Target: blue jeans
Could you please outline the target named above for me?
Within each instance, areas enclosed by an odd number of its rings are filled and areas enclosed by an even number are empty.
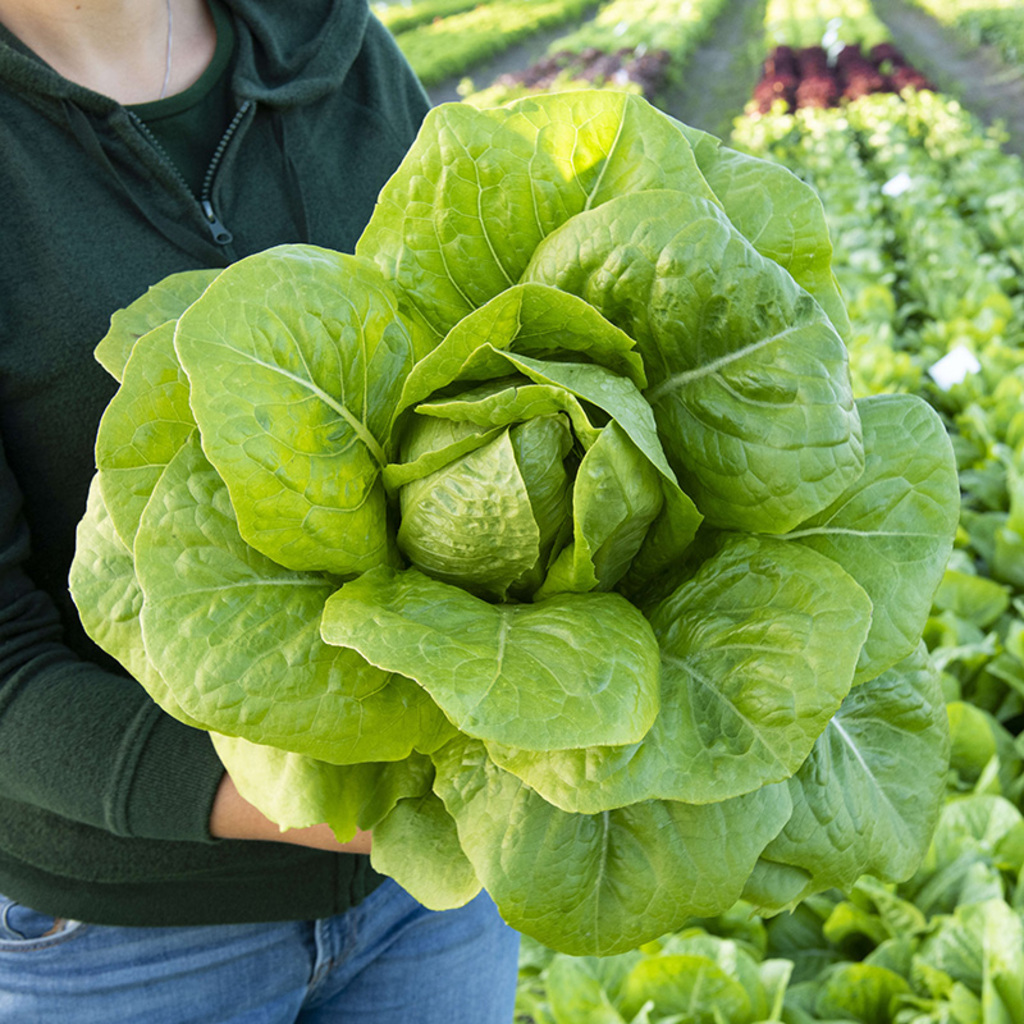
[[[517,974],[518,935],[502,922],[491,900],[483,893],[461,909],[429,912],[389,879],[349,912],[318,921],[186,927],[117,927],[58,921],[0,896],[0,1021],[33,1024],[331,1024],[512,1024]]]

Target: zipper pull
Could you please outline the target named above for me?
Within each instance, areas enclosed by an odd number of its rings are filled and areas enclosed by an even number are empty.
[[[216,214],[209,199],[201,199],[201,206],[213,239],[218,244],[225,245],[229,243],[233,240],[233,236],[222,223]]]

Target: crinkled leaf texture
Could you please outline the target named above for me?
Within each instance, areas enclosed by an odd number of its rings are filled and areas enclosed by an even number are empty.
[[[846,337],[850,328],[849,317],[831,266],[833,251],[823,206],[817,193],[782,164],[762,160],[724,146],[715,137],[680,123],[679,128],[692,145],[699,167],[737,229],[754,244],[759,252],[785,268],[797,282],[817,300],[842,336]]]
[[[118,535],[107,509],[97,474],[91,482],[86,511],[77,528],[76,549],[69,575],[69,587],[85,632],[99,647],[115,657],[144,688],[158,705],[174,717],[192,726],[202,727],[184,711],[174,697],[174,688],[165,681],[146,654],[139,620],[143,599],[136,575],[131,551]]]
[[[768,894],[763,910],[779,910],[811,894],[830,888],[847,888],[865,872],[887,881],[903,881],[911,876],[924,855],[933,834],[944,797],[949,754],[949,735],[943,695],[936,671],[922,645],[914,654],[876,678],[853,689],[822,733],[805,763],[789,783],[794,810],[784,829],[765,849],[765,861],[803,873],[804,887],[797,893]]]
[[[460,842],[482,883],[512,926],[556,949],[579,955],[620,953],[678,927],[687,917],[719,914],[734,903],[761,850],[787,820],[792,805],[784,785],[767,786],[744,796],[714,804],[692,805],[670,801],[646,801],[594,815],[572,814],[554,807],[518,779],[493,763],[481,743],[460,737],[433,754],[438,773],[434,786],[456,823]]]
[[[283,566],[347,575],[392,560],[381,469],[388,459],[395,406],[415,358],[412,337],[398,314],[392,289],[368,262],[313,246],[279,246],[231,265],[179,319],[175,333],[175,348],[191,384],[190,404],[201,431],[203,450],[227,485],[242,536],[251,545]]]
[[[244,543],[238,533],[227,489],[193,439],[170,462],[142,516],[135,547],[136,568],[144,599],[140,618],[146,652],[163,677],[189,681],[173,691],[184,710],[207,728],[338,764],[401,759],[447,724],[422,687],[370,665],[352,650],[328,646],[319,637],[320,614],[335,585],[326,576],[283,568]]]
[[[414,677],[463,733],[541,750],[606,742],[613,733],[627,743],[641,738],[653,723],[658,707],[658,645],[647,621],[626,599],[616,594],[571,594],[531,604],[492,604],[412,569],[400,572],[380,567],[344,585],[326,601],[321,632],[327,642],[357,652],[377,668]]]
[[[639,744],[541,753],[487,744],[492,757],[549,801],[569,811],[594,813],[657,797],[702,804],[737,796],[796,773],[849,691],[856,661],[870,622],[871,605],[861,588],[837,564],[804,548],[771,538],[733,537],[702,565],[696,575],[649,613],[661,654],[661,710],[649,734]]]
[[[573,444],[565,419],[555,414],[535,417],[501,431],[483,445],[452,459],[426,476],[403,485],[400,494],[401,521],[397,537],[399,548],[414,565],[438,580],[453,583],[482,596],[502,600],[524,588],[532,590],[531,581],[541,571],[566,521],[571,494],[564,459]],[[446,439],[449,426],[460,431],[474,425],[419,417],[407,451],[416,451],[415,444]],[[546,451],[533,453],[541,458],[525,459],[531,447],[529,437]],[[548,510],[551,522],[537,513]]]
[[[374,828],[371,862],[376,870],[393,878],[429,909],[444,910],[461,906],[473,899],[482,889],[474,869],[461,847],[454,821],[440,799],[431,791],[418,797],[401,800]]]
[[[959,516],[959,483],[950,441],[938,414],[922,399],[909,395],[883,395],[857,401],[864,430],[865,472],[826,509],[801,524],[788,536],[832,559],[858,581],[873,601],[872,626],[859,658],[855,683],[872,679],[910,655],[917,646],[950,555]]]

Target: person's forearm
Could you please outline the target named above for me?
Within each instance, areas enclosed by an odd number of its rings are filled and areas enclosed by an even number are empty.
[[[215,797],[210,820],[210,833],[214,838],[259,840],[282,842],[333,852],[368,854],[371,848],[371,832],[359,831],[351,841],[344,843],[338,842],[329,826],[324,824],[284,831],[241,796],[230,777],[226,772]]]

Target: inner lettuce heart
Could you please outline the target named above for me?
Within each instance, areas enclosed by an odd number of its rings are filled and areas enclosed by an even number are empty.
[[[461,905],[484,887],[513,926],[556,949],[589,956],[622,952],[745,898],[774,911],[868,870],[884,882],[907,878],[924,852],[941,800],[949,753],[945,711],[920,638],[956,532],[958,488],[952,449],[938,415],[921,399],[893,394],[854,402],[843,336],[849,330],[819,197],[781,167],[737,153],[633,96],[600,90],[535,96],[492,111],[448,103],[432,110],[351,255],[308,244],[278,245],[225,268],[172,275],[116,314],[95,355],[119,384],[97,432],[96,470],[68,583],[87,633],[171,715],[206,732],[246,798],[285,830],[327,821],[339,838],[373,829],[373,864],[434,910]]]

